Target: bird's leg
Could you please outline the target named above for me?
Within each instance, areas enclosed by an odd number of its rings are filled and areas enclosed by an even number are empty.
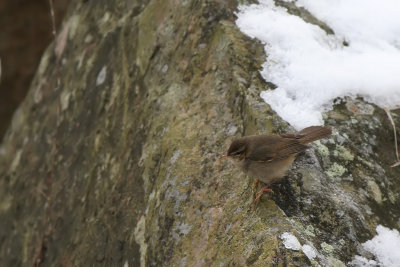
[[[265,192],[273,193],[272,189],[270,189],[268,185],[266,185],[255,195],[255,199],[253,203],[253,210],[255,209],[263,194]]]
[[[259,183],[259,179],[255,179],[254,184],[254,191],[253,189],[254,193],[254,197],[256,197],[257,194],[256,193],[257,188]]]

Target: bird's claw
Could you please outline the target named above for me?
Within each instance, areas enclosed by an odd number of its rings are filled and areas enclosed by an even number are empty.
[[[257,205],[261,198],[264,192],[274,193],[272,192],[274,191],[267,186],[269,185],[265,185],[260,191],[255,194],[255,200],[253,202],[253,210],[255,210]],[[256,183],[255,181],[255,185],[256,187]],[[258,181],[258,180],[259,179],[255,180]]]

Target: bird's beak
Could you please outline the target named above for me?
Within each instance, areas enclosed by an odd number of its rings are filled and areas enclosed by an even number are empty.
[[[222,156],[217,159],[217,163],[220,164],[221,162],[221,160],[223,160],[231,156],[225,155],[223,156]]]

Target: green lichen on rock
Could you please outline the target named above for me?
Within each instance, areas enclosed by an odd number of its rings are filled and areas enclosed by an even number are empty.
[[[338,145],[337,144],[336,148],[333,153],[334,156],[346,162],[353,161],[354,159],[354,155],[347,149],[344,146]]]
[[[373,169],[374,167],[373,163],[370,162],[362,157],[357,157],[357,158],[359,161],[370,169]]]
[[[308,225],[306,229],[305,228],[305,233],[306,235],[311,237],[315,237],[315,235],[314,231],[315,231],[313,226],[312,225]]]
[[[371,195],[378,204],[382,204],[382,195],[381,191],[379,187],[376,183],[375,181],[371,180],[370,179],[367,183],[368,189]]]
[[[317,151],[320,155],[325,157],[329,156],[329,151],[328,147],[323,144],[319,141],[319,140],[313,143],[316,145]]]
[[[327,258],[326,266],[327,264],[327,266],[338,267],[346,267],[346,264],[344,263],[340,260],[334,257],[331,256]]]
[[[334,162],[332,166],[326,171],[326,174],[331,178],[339,177],[341,176],[347,171],[346,168],[339,164],[335,162]]]
[[[325,242],[324,242],[322,243],[321,244],[321,249],[326,253],[330,254],[334,251],[334,247],[330,245]]]

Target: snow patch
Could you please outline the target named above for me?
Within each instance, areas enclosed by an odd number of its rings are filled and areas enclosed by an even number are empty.
[[[363,243],[364,249],[370,252],[375,256],[376,260],[369,260],[365,258],[360,256],[356,256],[354,260],[350,263],[354,266],[375,266],[396,267],[400,266],[400,236],[399,232],[395,229],[391,230],[379,224],[376,229],[377,235],[372,239]]]
[[[258,5],[240,6],[236,23],[243,32],[251,37],[259,39],[264,45],[268,59],[264,64],[261,73],[265,80],[278,85],[276,89],[262,92],[261,97],[285,120],[298,129],[313,125],[323,125],[322,113],[332,109],[334,99],[345,96],[355,97],[359,96],[382,107],[395,108],[400,104],[400,45],[400,1],[396,0],[300,0],[295,3],[302,6],[317,18],[327,24],[336,34],[328,34],[318,26],[306,22],[299,17],[289,14],[286,9],[275,5],[273,0],[260,0]]]
[[[286,232],[279,237],[282,239],[285,248],[298,251],[298,249],[299,251],[302,247],[298,240],[293,234]]]

